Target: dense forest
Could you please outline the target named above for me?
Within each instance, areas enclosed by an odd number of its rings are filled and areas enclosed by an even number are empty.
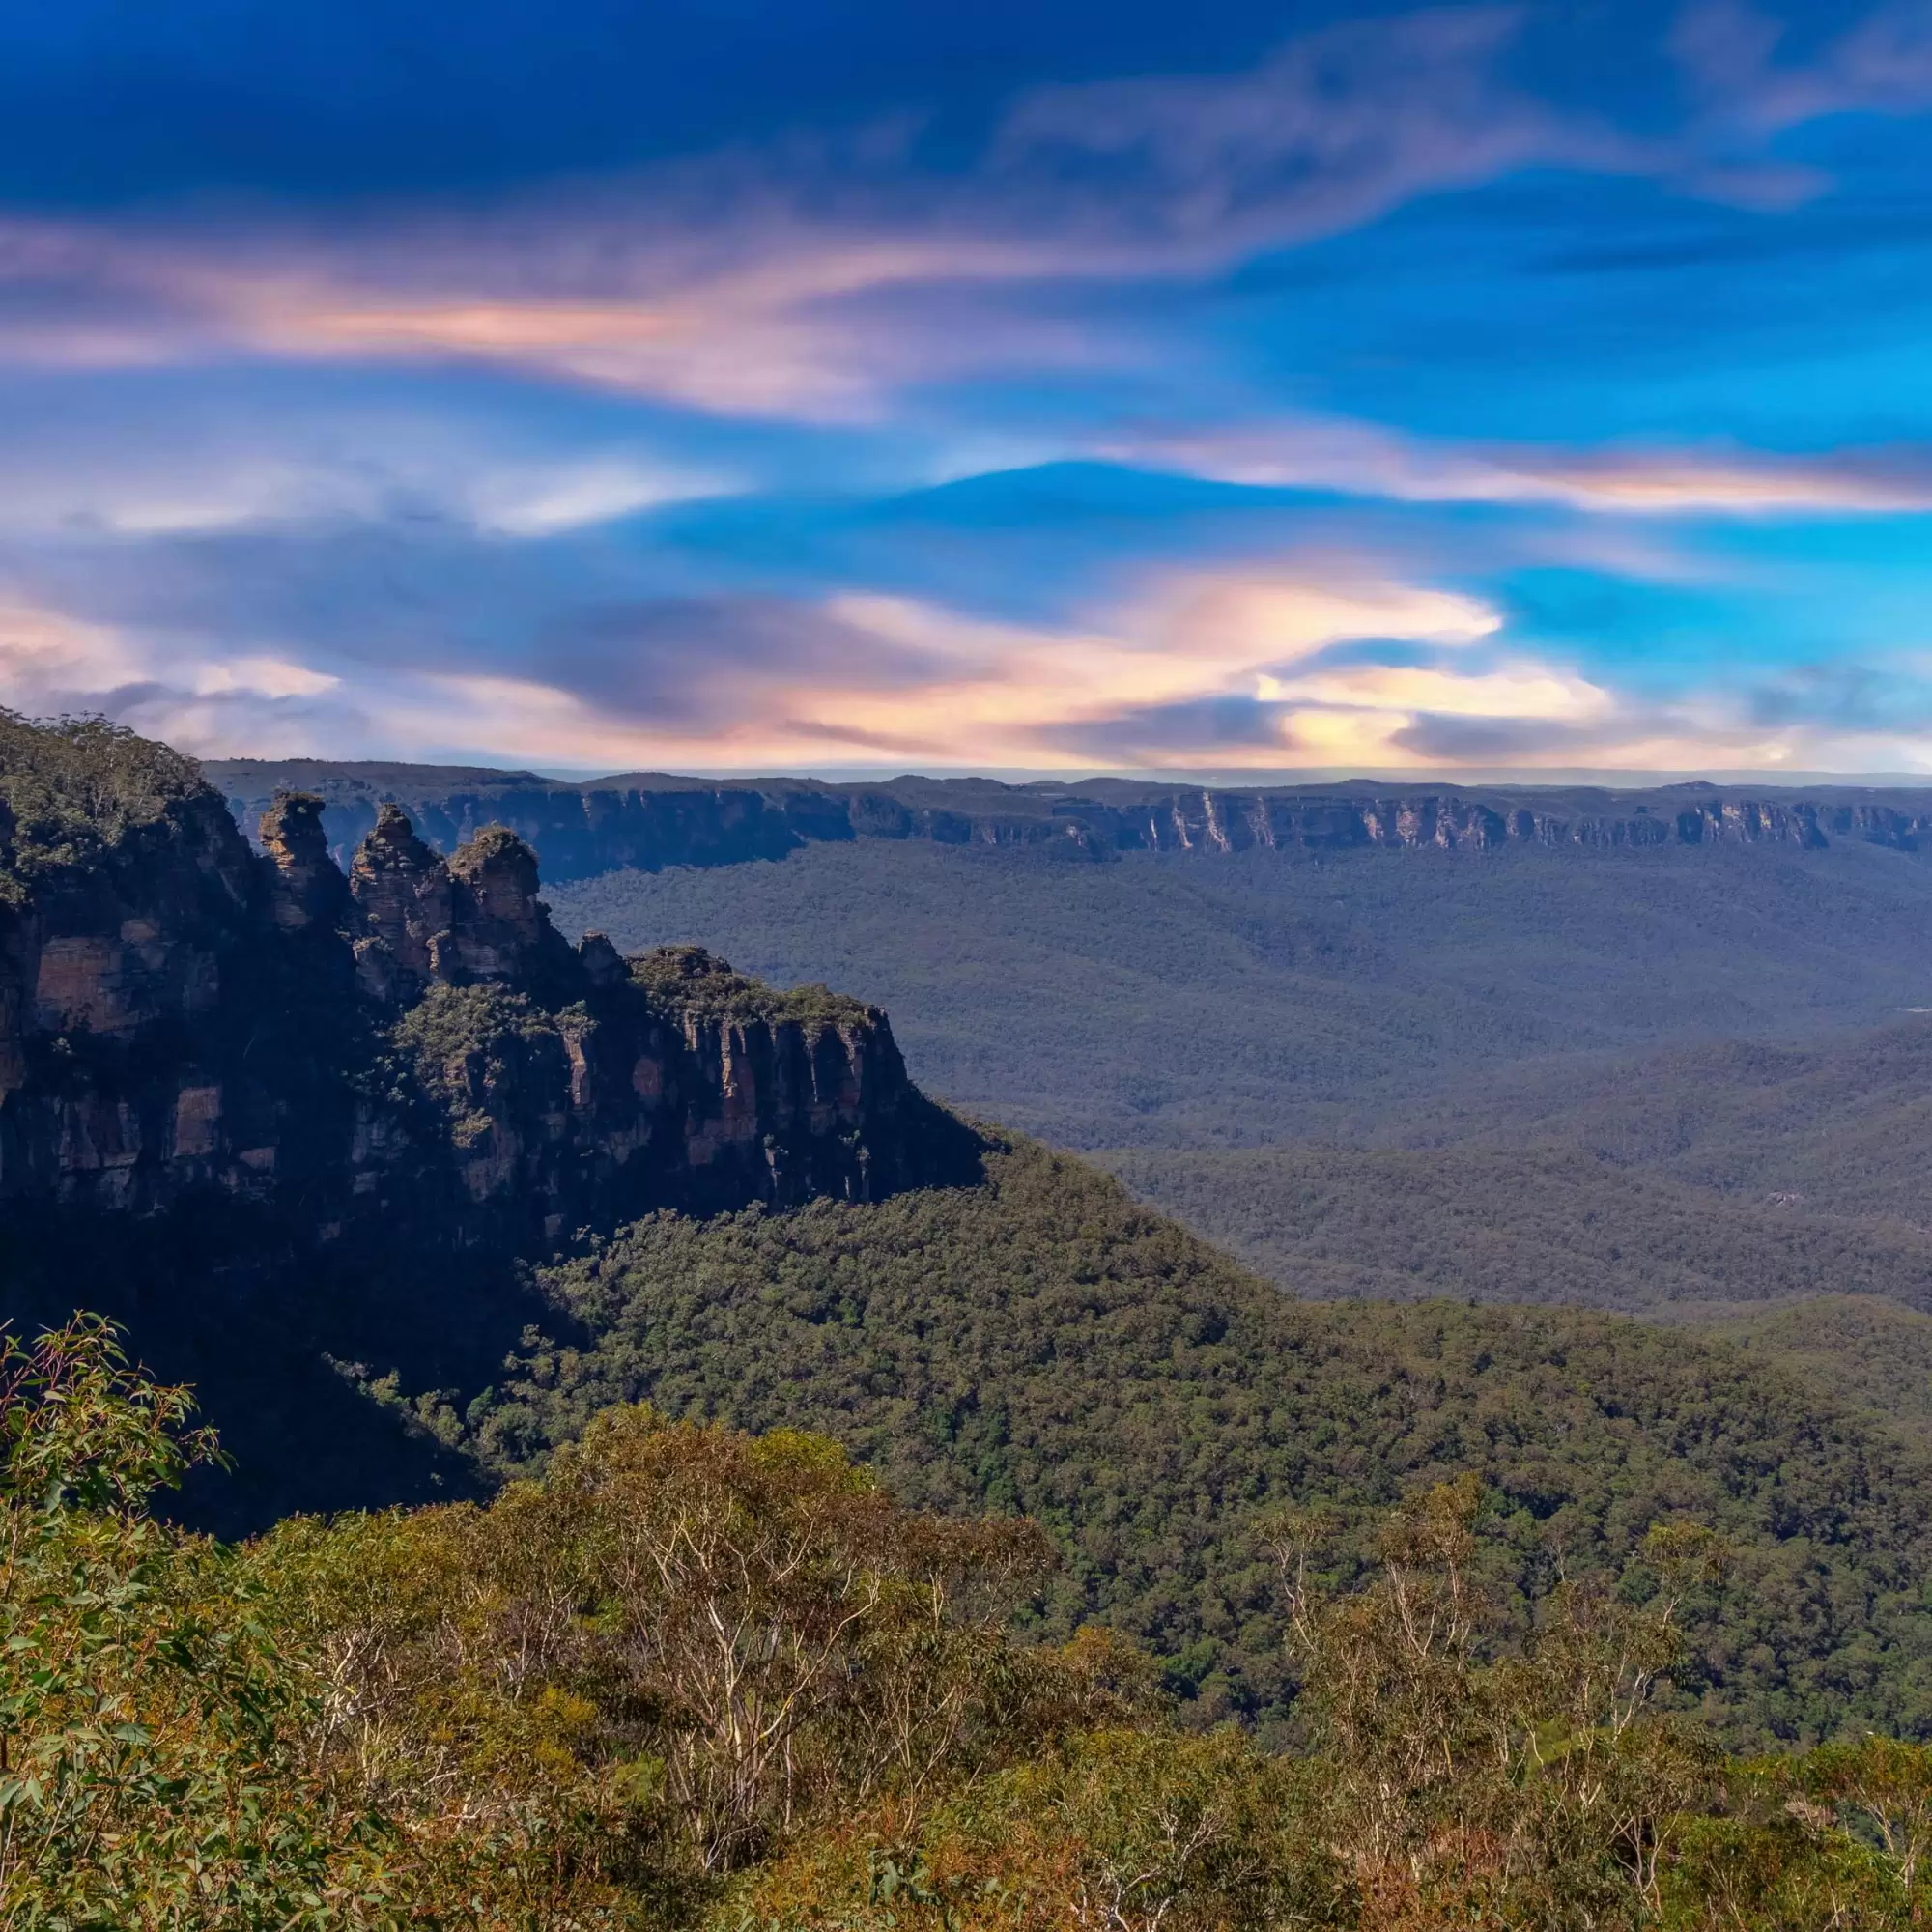
[[[1293,1696],[1279,1610],[1253,1545],[1253,1523],[1273,1507],[1322,1501],[1358,1523],[1418,1486],[1474,1472],[1497,1499],[1481,1549],[1484,1570],[1520,1611],[1560,1575],[1618,1575],[1653,1522],[1690,1518],[1721,1531],[1737,1548],[1728,1582],[1689,1610],[1696,1642],[1680,1692],[1739,1743],[1811,1740],[1864,1721],[1907,1737],[1932,1733],[1932,1638],[1921,1585],[1932,1544],[1932,1465],[1923,1441],[1732,1344],[1571,1310],[1295,1302],[1247,1274],[1080,1162],[1009,1136],[988,1151],[984,1185],[703,1220],[652,1216],[541,1276],[573,1344],[532,1345],[512,1376],[462,1417],[425,1404],[423,1426],[472,1437],[494,1467],[532,1467],[611,1404],[647,1400],[668,1417],[827,1433],[917,1507],[1024,1512],[1052,1534],[1065,1565],[1035,1613],[1047,1634],[1099,1618],[1145,1645],[1196,1723],[1230,1716],[1277,1727]]]
[[[1333,1582],[1336,1522],[1319,1508],[1275,1510],[1255,1524],[1252,1552],[1301,1686],[1294,1752],[1270,1755],[1240,1729],[1177,1730],[1154,1676],[1130,1644],[1092,1628],[1046,1644],[1012,1619],[1051,1576],[1051,1551],[1026,1521],[910,1512],[829,1440],[792,1431],[754,1436],[619,1407],[490,1503],[289,1524],[235,1549],[167,1529],[149,1502],[216,1447],[184,1393],[128,1371],[109,1328],[84,1318],[0,1356],[0,1520],[9,1551],[0,1625],[0,1911],[21,1927],[406,1928],[731,1932],[1044,1932],[1068,1925],[1181,1932],[1411,1932],[1481,1924],[1537,1932],[1917,1925],[1931,1902],[1932,1749],[1867,1737],[1799,1753],[1728,1759],[1657,1698],[1688,1653],[1681,1614],[1728,1566],[1722,1539],[1683,1522],[1647,1531],[1620,1581],[1564,1577],[1521,1618],[1479,1560],[1490,1499],[1472,1475],[1417,1491],[1350,1544],[1349,1583]]]
[[[1706,1305],[1850,1292],[1932,1306],[1932,1242],[1918,1151],[1932,1119],[1932,1020],[1915,1014],[1883,1026],[1795,1044],[1742,1040],[1620,1056],[1544,1057],[1458,1084],[1350,1143],[1301,1142],[1256,1150],[1121,1150],[1102,1158],[1140,1193],[1299,1293],[1390,1295],[1452,1293],[1686,1314]]]
[[[1833,1296],[1721,1318],[1707,1326],[1761,1362],[1776,1362],[1806,1382],[1915,1437],[1932,1431],[1932,1316],[1863,1297]]]
[[[1724,1193],[1681,1183],[1643,1166],[1624,1165],[1585,1147],[1561,1144],[1521,1148],[1369,1149],[1310,1144],[1220,1152],[1121,1151],[1101,1158],[1141,1195],[1299,1294],[1391,1298],[1475,1294],[1486,1300],[1577,1304],[1655,1314],[1830,1293],[1876,1295],[1932,1307],[1932,1228],[1903,1215],[1819,1212],[1798,1189]]]

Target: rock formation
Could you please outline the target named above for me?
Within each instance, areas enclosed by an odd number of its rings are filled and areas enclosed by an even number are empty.
[[[433,970],[433,943],[450,927],[452,909],[448,871],[439,855],[417,838],[407,815],[391,803],[380,810],[375,825],[355,852],[349,869],[349,887],[363,929],[352,942],[364,989],[385,1004],[419,992],[429,983]]]
[[[258,822],[261,849],[271,865],[270,893],[272,914],[278,926],[286,932],[331,932],[343,926],[347,918],[348,885],[329,853],[323,823],[324,800],[313,792],[279,794]]]
[[[626,961],[598,934],[573,949],[551,925],[532,850],[509,829],[486,826],[445,858],[419,838],[402,810],[385,805],[344,873],[329,854],[318,794],[278,794],[260,817],[256,857],[212,789],[188,778],[95,850],[31,866],[0,853],[0,1201],[159,1213],[192,1198],[246,1200],[295,1215],[298,1238],[343,1239],[387,1227],[463,1246],[495,1240],[525,1248],[659,1205],[707,1208],[827,1193],[862,1198],[957,1172],[964,1133],[911,1087],[883,1012],[819,992],[782,995],[690,950]]]

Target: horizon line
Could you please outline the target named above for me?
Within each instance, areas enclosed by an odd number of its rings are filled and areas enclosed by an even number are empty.
[[[874,784],[915,780],[936,782],[984,781],[1012,786],[1110,782],[1237,790],[1265,790],[1301,785],[1385,784],[1408,788],[1497,786],[1525,789],[1657,790],[1696,785],[1784,790],[1813,786],[1876,790],[1932,790],[1932,772],[1788,771],[1764,767],[1678,769],[1472,767],[1418,771],[1411,768],[1340,767],[1238,768],[1233,771],[1145,769],[1114,767],[1020,767],[937,764],[921,769],[896,764],[703,767],[676,772],[559,765],[499,765],[469,759],[343,757],[294,754],[277,757],[199,757],[203,768],[237,765],[354,767],[385,766],[429,771],[466,771],[576,786],[650,779],[709,784],[791,780],[829,784]]]

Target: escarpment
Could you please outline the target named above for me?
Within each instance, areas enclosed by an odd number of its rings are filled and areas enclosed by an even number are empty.
[[[400,803],[430,845],[450,852],[494,821],[511,829],[537,852],[551,879],[576,879],[621,867],[709,867],[781,858],[808,843],[877,838],[1036,848],[1053,857],[1100,863],[1126,852],[1225,853],[1255,848],[1320,854],[1363,849],[1586,849],[1768,845],[1815,849],[1844,840],[1912,850],[1932,836],[1932,792],[1769,788],[1743,793],[1701,784],[1619,793],[1593,787],[1387,789],[1353,782],[1327,789],[1232,789],[1099,780],[1078,784],[906,778],[851,786],[780,778],[727,785],[644,774],[563,784],[529,774],[403,766],[235,763],[209,768],[245,823],[278,785],[299,785],[324,798],[331,844],[345,855],[380,826],[384,803]]]
[[[528,1247],[661,1206],[698,1209],[831,1195],[861,1200],[962,1172],[971,1138],[911,1085],[882,1011],[815,989],[781,994],[691,949],[624,959],[597,934],[574,948],[551,925],[530,847],[504,827],[486,827],[445,858],[418,838],[403,810],[385,806],[343,870],[330,852],[318,795],[279,794],[260,817],[258,855],[189,763],[122,733],[88,744],[13,722],[7,731],[0,909],[0,1201],[154,1216],[195,1201],[249,1203],[280,1213],[299,1242],[389,1236]],[[117,781],[89,767],[104,749],[128,768]],[[114,781],[129,794],[126,810],[100,809]]]

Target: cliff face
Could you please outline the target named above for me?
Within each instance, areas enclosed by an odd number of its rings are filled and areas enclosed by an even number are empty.
[[[261,810],[274,784],[298,781],[325,799],[329,842],[344,853],[375,829],[384,801],[400,801],[432,845],[451,852],[492,821],[511,828],[536,851],[553,879],[580,878],[614,868],[723,865],[778,858],[807,842],[872,838],[1039,847],[1056,856],[1097,863],[1126,851],[1228,851],[1259,847],[1316,852],[1376,847],[1605,847],[1770,843],[1816,848],[1843,838],[1912,849],[1932,837],[1932,794],[1769,791],[1753,795],[1698,786],[1619,794],[1586,789],[1378,791],[1358,784],[1324,792],[1173,787],[1104,781],[1074,786],[907,779],[842,788],[784,779],[724,786],[650,775],[563,785],[534,776],[401,766],[270,766],[243,761],[210,768],[241,816]]]
[[[217,1167],[239,1184],[273,1175],[277,1137],[273,1097],[244,1070],[254,1000],[247,952],[258,928],[271,937],[274,917],[260,871],[215,796],[173,800],[162,815],[127,833],[88,862],[45,869],[0,910],[0,1197],[53,1193],[105,1207],[146,1206],[158,1171],[179,1185],[209,1179]]]
[[[1177,792],[1142,807],[1107,809],[1091,823],[1111,833],[1114,849],[1184,850],[1400,848],[1491,848],[1514,845],[1605,847],[1769,843],[1819,848],[1845,837],[1912,850],[1932,826],[1932,810],[1804,799],[1775,800],[1715,796],[1680,803],[1660,792],[1654,800],[1592,810],[1563,805],[1532,805],[1454,795],[1327,799],[1202,789]]]
[[[957,1172],[962,1132],[911,1087],[883,1012],[817,990],[779,994],[691,950],[624,960],[596,934],[574,949],[550,925],[530,848],[504,828],[487,828],[445,858],[418,838],[404,812],[386,808],[343,870],[330,854],[319,796],[276,798],[259,822],[259,857],[190,767],[90,844],[42,849],[5,824],[0,900],[0,1200],[152,1214],[201,1196],[289,1209],[304,1236],[325,1243],[390,1228],[456,1245],[534,1243],[657,1206],[707,1208],[829,1194],[862,1199]],[[9,752],[30,762],[40,749],[25,739]]]

